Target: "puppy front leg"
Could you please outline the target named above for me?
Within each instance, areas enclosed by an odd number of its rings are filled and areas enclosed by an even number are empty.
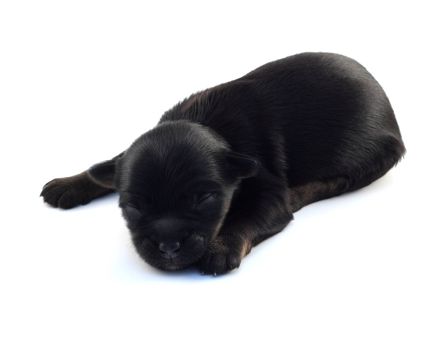
[[[77,206],[86,204],[96,198],[106,195],[115,191],[113,180],[114,180],[116,162],[123,154],[123,153],[110,160],[96,164],[86,171],[73,176],[61,178],[56,178],[45,184],[40,195],[42,196],[45,202],[54,207],[65,209],[69,209]]]
[[[202,274],[210,274],[215,275],[222,274],[239,267],[242,259],[249,251],[251,248],[250,240],[239,233],[234,233],[229,232],[221,234],[210,242],[206,252],[198,264],[200,270]]]
[[[217,237],[212,240],[208,246],[207,251],[201,259],[198,265],[202,273],[217,275],[222,274],[239,267],[242,259],[250,252],[252,247],[271,236],[281,231],[293,218],[292,212],[287,194],[287,189],[280,185],[276,187],[269,186],[259,187],[260,191],[244,195],[234,203]]]

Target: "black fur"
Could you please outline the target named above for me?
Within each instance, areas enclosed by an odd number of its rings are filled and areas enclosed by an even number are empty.
[[[156,127],[140,137],[123,153],[111,160],[95,165],[86,172],[72,177],[52,180],[43,189],[44,200],[55,207],[71,208],[113,191],[120,192],[120,204],[138,253],[152,265],[165,270],[176,270],[196,263],[202,272],[213,274],[224,273],[239,266],[241,260],[253,246],[283,229],[293,217],[292,213],[307,204],[366,186],[386,173],[404,155],[405,149],[392,108],[381,86],[360,64],[344,56],[326,53],[304,53],[269,63],[238,79],[192,95],[165,113]]]

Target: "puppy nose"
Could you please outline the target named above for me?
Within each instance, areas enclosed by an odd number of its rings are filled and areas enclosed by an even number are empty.
[[[159,243],[159,249],[163,255],[170,257],[174,257],[178,252],[180,249],[180,243],[177,241],[173,241],[171,242],[163,242]]]

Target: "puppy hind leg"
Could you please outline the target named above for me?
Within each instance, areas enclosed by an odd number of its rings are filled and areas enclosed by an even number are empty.
[[[390,135],[380,140],[379,146],[379,150],[371,159],[368,164],[365,164],[357,173],[357,175],[351,178],[350,191],[356,190],[366,186],[383,176],[400,161],[406,151],[403,141],[399,138]]]
[[[296,212],[303,207],[317,201],[333,197],[344,193],[350,191],[350,182],[347,177],[341,177],[343,176],[319,181],[313,181],[297,186],[290,188],[290,199],[292,210],[292,212]]]

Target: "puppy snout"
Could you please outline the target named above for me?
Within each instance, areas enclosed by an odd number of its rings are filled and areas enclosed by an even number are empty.
[[[177,255],[179,251],[181,246],[180,242],[176,241],[173,241],[169,242],[163,242],[159,243],[159,249],[163,256],[171,258],[176,256]]]

